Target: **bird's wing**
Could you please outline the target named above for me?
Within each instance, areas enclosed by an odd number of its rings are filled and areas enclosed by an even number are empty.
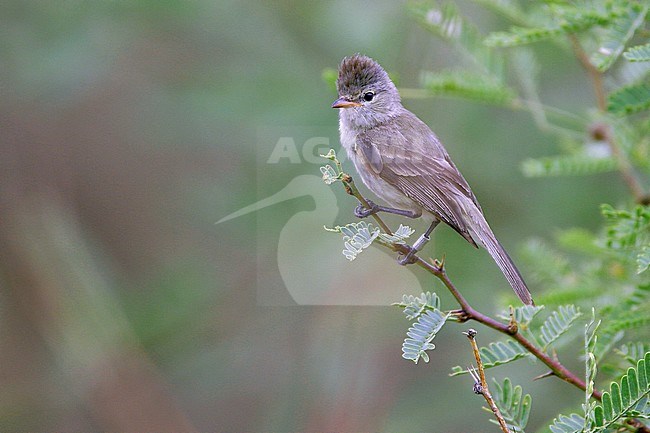
[[[482,214],[480,207],[468,184],[453,163],[437,138],[428,127],[412,114],[407,124],[416,125],[407,129],[398,128],[395,122],[376,127],[357,136],[357,152],[361,153],[372,170],[384,180],[399,190],[411,199],[449,225],[476,247],[475,242],[470,235],[469,226],[477,216],[475,210]]]

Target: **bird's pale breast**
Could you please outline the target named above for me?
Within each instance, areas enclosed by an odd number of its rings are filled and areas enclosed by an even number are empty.
[[[341,127],[341,142],[347,153],[348,158],[353,162],[356,170],[365,186],[374,194],[383,200],[390,206],[398,209],[422,212],[425,219],[430,220],[435,219],[432,215],[392,185],[381,178],[372,168],[361,152],[358,152],[356,146],[356,133],[353,128],[345,128]],[[345,121],[341,118],[341,122]]]

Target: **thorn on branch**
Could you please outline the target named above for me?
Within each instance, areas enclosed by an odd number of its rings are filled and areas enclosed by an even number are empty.
[[[516,334],[518,331],[518,323],[515,318],[514,310],[513,306],[509,306],[509,314],[510,318],[508,326],[508,332],[512,335]]]
[[[453,317],[460,323],[463,323],[471,319],[470,315],[468,315],[466,311],[462,309],[456,309],[458,310],[453,310],[450,312]]]
[[[479,394],[482,395],[483,393],[483,388],[481,384],[480,378],[477,372],[475,367],[471,366],[473,367],[468,367],[467,371],[474,380],[473,391],[475,394]]]
[[[553,371],[549,371],[545,373],[544,373],[533,378],[533,382],[534,381],[542,379],[549,377],[555,376],[555,374]]]
[[[475,329],[471,328],[467,330],[469,331],[463,332],[464,336],[465,334],[470,340],[474,340],[476,335],[477,335],[477,331]]]
[[[433,266],[437,268],[438,272],[442,273],[445,272],[445,267],[444,269],[445,263],[445,258],[444,255],[442,259],[432,259],[431,262]]]

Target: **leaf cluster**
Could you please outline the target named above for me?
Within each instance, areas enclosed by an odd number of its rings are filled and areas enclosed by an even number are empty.
[[[650,352],[647,352],[642,358],[637,360],[634,366],[627,369],[626,373],[618,380],[610,383],[609,390],[603,393],[601,403],[594,403],[585,417],[574,413],[568,416],[561,415],[556,418],[550,428],[553,433],[574,433],[581,432],[588,433],[611,432],[628,428],[630,418],[643,419],[650,419]]]
[[[424,28],[452,46],[468,66],[464,69],[422,72],[421,86],[428,96],[447,96],[529,111],[542,131],[556,134],[564,144],[571,140],[571,145],[563,148],[563,154],[525,160],[522,166],[523,173],[529,177],[590,175],[614,171],[620,168],[620,156],[613,154],[606,140],[627,141],[622,135],[631,122],[638,128],[637,119],[628,119],[623,117],[650,109],[650,65],[620,80],[609,90],[606,101],[607,116],[587,111],[571,113],[559,107],[550,107],[544,104],[538,92],[540,65],[533,50],[524,46],[544,41],[557,45],[564,50],[575,49],[591,69],[601,73],[627,66],[623,62],[650,62],[650,44],[634,45],[626,49],[640,31],[647,25],[649,4],[630,0],[604,0],[565,2],[541,2],[521,4],[515,1],[491,0],[477,0],[476,2],[513,23],[509,31],[498,31],[483,35],[475,25],[461,13],[454,2],[416,2],[409,5],[409,11]],[[625,158],[633,164],[646,165],[648,158],[647,141],[635,139],[628,140]],[[612,130],[609,137],[587,129],[587,125],[599,121],[602,128]],[[509,68],[515,73],[510,76],[506,73]]]
[[[404,341],[402,347],[402,357],[412,361],[417,364],[420,358],[429,363],[429,356],[426,352],[434,349],[435,345],[431,342],[442,328],[449,317],[451,313],[440,311],[440,301],[436,293],[422,293],[419,297],[403,295],[402,303],[393,304],[403,308],[406,319],[414,321],[407,331],[407,336]]]

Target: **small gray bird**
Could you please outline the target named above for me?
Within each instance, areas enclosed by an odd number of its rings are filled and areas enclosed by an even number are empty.
[[[392,207],[381,206],[371,202],[369,209],[359,205],[354,212],[357,217],[363,218],[378,212],[386,212],[413,218],[421,217],[432,222],[426,232],[417,240],[408,254],[398,261],[403,265],[415,262],[414,254],[426,244],[433,229],[442,221],[449,225],[474,246],[482,245],[491,255],[522,302],[528,305],[533,305],[532,297],[520,273],[509,256],[496,238],[484,217],[482,210],[475,196],[437,137],[425,123],[402,106],[400,96],[394,84],[381,66],[371,58],[359,54],[342,59],[338,73],[337,86],[339,98],[331,106],[340,109],[339,118],[341,142],[365,185]]]

